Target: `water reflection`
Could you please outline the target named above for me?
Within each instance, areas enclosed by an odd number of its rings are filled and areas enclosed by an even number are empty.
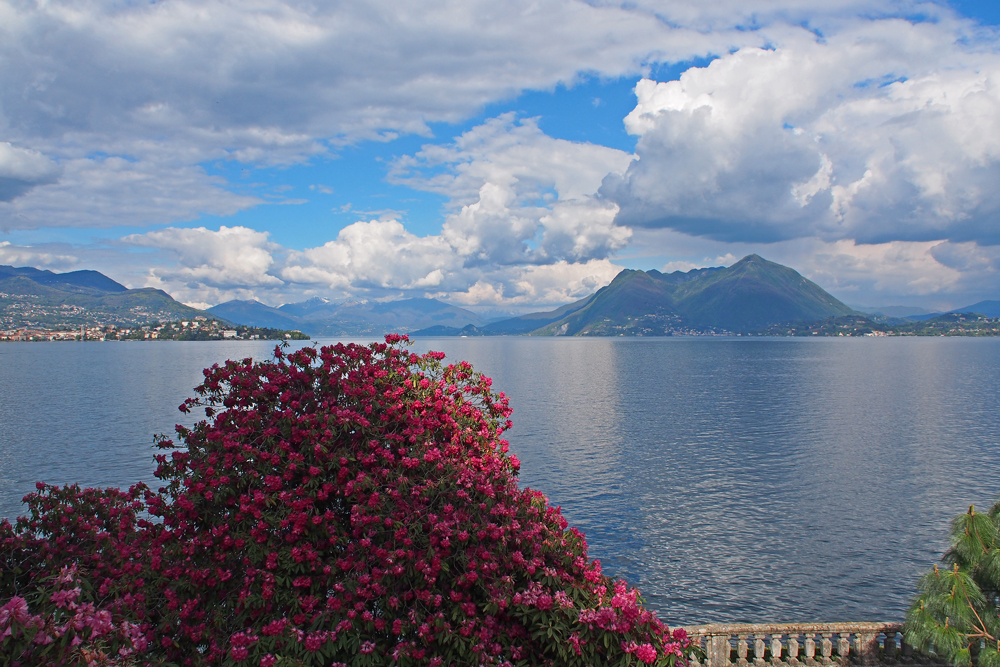
[[[525,463],[524,481],[560,503],[571,522],[587,531],[592,554],[642,589],[649,601],[675,622],[784,620],[899,619],[907,606],[917,574],[939,558],[944,548],[948,520],[968,503],[988,504],[1000,485],[989,464],[1000,454],[997,387],[1000,379],[1000,341],[938,340],[615,340],[507,341],[512,347],[498,357],[491,343],[468,339],[433,343],[455,357],[469,358],[515,397],[513,446]],[[572,444],[590,437],[590,446]]]
[[[512,399],[514,425],[508,436],[522,463],[522,482],[545,493],[588,538],[592,556],[601,558],[607,571],[627,578],[672,623],[723,621],[891,620],[902,617],[919,572],[941,557],[949,519],[970,503],[988,505],[1000,487],[995,468],[1000,449],[1000,340],[912,339],[867,340],[450,338],[417,341],[416,350],[443,350],[451,360],[468,359]],[[175,409],[201,378],[201,368],[228,357],[268,356],[272,344],[210,342],[147,345],[11,344],[0,346],[0,516],[13,516],[36,479],[97,485],[123,485],[152,478],[152,433],[170,431],[181,416]]]

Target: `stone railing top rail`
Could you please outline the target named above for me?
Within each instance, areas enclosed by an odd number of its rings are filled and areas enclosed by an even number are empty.
[[[691,659],[690,664],[696,667],[946,667],[935,656],[921,654],[908,644],[902,634],[903,624],[898,622],[841,622],[837,623],[803,623],[713,624],[684,627],[694,643],[705,651],[705,660]]]
[[[738,623],[728,624],[708,624],[683,627],[688,634],[694,636],[738,635],[745,634],[750,635],[824,633],[872,633],[901,632],[903,624],[899,622],[836,622],[834,623],[771,623],[749,624]]]

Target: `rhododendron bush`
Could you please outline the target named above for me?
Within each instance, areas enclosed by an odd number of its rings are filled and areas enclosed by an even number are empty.
[[[682,630],[671,633],[624,582],[602,575],[599,562],[588,560],[585,540],[540,493],[517,486],[518,461],[501,435],[510,426],[508,401],[466,363],[444,366],[442,353],[412,354],[401,336],[387,336],[386,343],[306,348],[287,355],[277,348],[273,362],[233,361],[211,368],[182,411],[204,410],[207,418],[189,430],[178,426],[176,440],[158,439],[157,473],[164,486],[156,493],[137,485],[127,492],[45,488],[28,498],[30,515],[0,528],[1,600],[13,610],[0,618],[3,653],[26,664],[125,663],[204,665],[577,665],[680,664],[691,647]],[[61,623],[72,628],[64,651],[37,663],[28,659],[50,645],[34,638]],[[85,578],[92,597],[65,593],[78,578]],[[72,620],[82,604],[91,605],[75,631]],[[86,620],[103,611],[102,622]]]

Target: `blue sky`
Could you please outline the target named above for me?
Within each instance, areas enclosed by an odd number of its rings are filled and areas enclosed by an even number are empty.
[[[187,303],[204,306],[240,297],[276,304],[317,296],[342,299],[430,296],[478,310],[519,312],[566,303],[605,285],[623,267],[670,271],[730,263],[752,252],[794,267],[849,304],[954,307],[1000,296],[1000,51],[1000,11],[996,3],[738,1],[577,2],[416,2],[406,8],[377,0],[329,9],[299,2],[266,0],[249,11],[214,2],[114,3],[0,3],[0,263],[57,270],[97,269],[132,287],[159,286]]]

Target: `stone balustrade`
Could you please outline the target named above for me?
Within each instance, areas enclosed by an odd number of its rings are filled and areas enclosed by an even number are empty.
[[[753,624],[717,624],[685,627],[694,642],[705,650],[705,661],[692,661],[692,667],[808,667],[860,665],[867,666],[890,665],[926,665],[941,666],[945,663],[915,651],[903,640],[901,623],[847,622],[839,623]]]

